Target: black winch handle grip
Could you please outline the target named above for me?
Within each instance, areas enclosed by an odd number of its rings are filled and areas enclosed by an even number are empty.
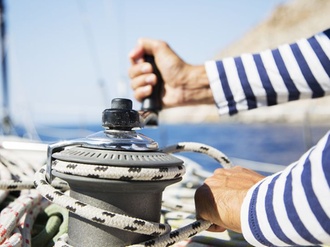
[[[153,56],[149,55],[145,55],[144,58],[145,62],[149,62],[152,66],[153,72],[156,76],[157,78],[157,82],[155,86],[153,86],[153,90],[150,96],[147,97],[143,99],[141,109],[143,111],[151,111],[157,113],[162,109],[162,98],[161,100],[162,95],[162,91],[164,83],[163,79],[159,70],[157,67]]]

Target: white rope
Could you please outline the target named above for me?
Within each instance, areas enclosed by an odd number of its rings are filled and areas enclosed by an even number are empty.
[[[3,163],[0,163],[0,172],[1,178],[0,176],[1,181],[11,180],[11,174],[10,172]],[[5,190],[1,190],[0,193],[0,203],[2,203],[4,201],[7,196],[9,192],[10,191]]]
[[[45,166],[35,174],[35,185],[37,189],[42,195],[53,203],[57,204],[82,217],[101,224],[128,231],[133,231],[137,233],[152,235],[159,235],[159,237],[134,246],[168,246],[182,240],[190,237],[210,227],[211,223],[203,220],[196,221],[191,224],[171,232],[169,232],[170,226],[163,224],[145,221],[146,220],[134,218],[103,210],[92,206],[63,194],[62,192],[53,188],[46,180],[46,171]],[[92,165],[59,161],[55,161],[53,167],[55,171],[82,176],[88,176],[91,172],[101,178],[119,179],[126,176],[133,180],[152,180],[155,176],[159,175],[159,169],[143,168],[138,173],[130,172],[129,168],[117,168],[106,166]],[[221,152],[214,148],[204,144],[187,142],[189,143],[180,143],[163,149],[163,152],[172,153],[187,151],[202,153],[214,158],[217,161],[221,163],[224,168],[228,168],[232,166],[230,160]],[[163,170],[160,177],[167,179],[182,176],[184,172],[183,167],[175,167],[172,172],[172,168]],[[55,246],[68,246],[64,240],[60,240],[65,244],[60,243]]]
[[[103,210],[80,201],[72,198],[64,194],[60,191],[53,188],[46,180],[46,165],[36,172],[35,181],[36,187],[39,192],[47,199],[54,203],[63,207],[69,210],[69,211],[89,220],[103,225],[109,226],[123,230],[126,230],[138,233],[150,235],[159,235],[167,232],[171,229],[167,225],[150,222],[140,219],[123,215],[108,211]]]
[[[21,233],[18,228],[15,228],[12,235],[3,243],[0,246],[3,247],[18,247],[22,246],[23,242],[23,238]]]
[[[18,166],[15,165],[19,163],[19,173],[25,177],[28,177],[33,176],[36,170],[36,169],[33,168],[32,163],[31,165],[29,161],[28,163],[23,156],[22,158],[22,155],[18,156],[17,155],[14,151],[13,153],[12,150],[8,150],[2,149],[0,151],[1,156],[5,157],[5,161],[6,159],[10,164],[10,169],[12,173],[15,170],[12,170]]]
[[[35,171],[24,159],[20,160],[17,155],[5,150],[1,149],[0,156],[1,156],[0,169],[1,178],[0,185],[0,196],[1,204],[6,198],[10,190],[20,190],[20,195],[3,209],[1,210],[0,217],[0,246],[16,247],[29,247],[31,242],[31,229],[38,212],[35,212],[39,205],[46,205],[50,203],[45,200],[40,204],[42,197],[36,190],[31,190],[29,189],[34,188],[33,181],[26,181],[27,178],[35,173]],[[22,181],[19,179],[25,179]]]
[[[35,187],[35,185],[34,180],[2,180],[4,181],[0,181],[0,190],[3,191],[19,191],[27,189],[34,189]],[[64,181],[57,178],[55,178],[52,182],[52,186],[57,189],[64,191],[69,189],[69,185]]]
[[[32,228],[35,221],[40,212],[50,205],[49,201],[45,200],[42,200],[35,205],[35,206],[30,208],[19,221],[18,229],[19,229],[22,235],[22,247],[29,247],[31,246],[31,242]]]
[[[1,163],[9,170],[10,170],[11,175],[16,179],[21,179],[19,180],[25,179],[29,179],[29,177],[26,172],[25,172],[23,167],[17,167],[16,165],[13,161],[8,159],[1,155],[0,158]]]
[[[56,160],[57,161],[53,162],[52,169],[61,173],[79,176],[88,177],[119,180],[141,181],[164,180],[168,180],[173,179],[177,177],[181,177],[185,172],[184,166],[166,167],[166,169],[154,168],[143,168],[131,166],[129,167],[119,167],[104,165],[97,165],[81,164],[72,162],[68,162]]]
[[[188,152],[188,151],[200,153],[205,154],[213,158],[218,162],[225,168],[229,168],[232,167],[232,163],[226,155],[220,151],[208,145],[203,144],[194,142],[180,142],[175,145],[172,145],[164,148],[162,151],[167,153],[171,153],[184,152],[182,151]]]
[[[35,205],[40,202],[41,198],[40,194],[35,191],[36,192],[25,195],[20,196],[6,207],[1,213],[0,222],[0,243],[4,242],[10,235],[13,231],[17,225],[19,221],[27,211],[28,210]]]
[[[188,225],[173,231],[167,234],[154,239],[149,240],[140,244],[132,245],[130,246],[133,247],[138,247],[149,246],[158,247],[169,246],[174,244],[180,241],[191,237],[202,231],[207,229],[212,225],[209,221],[198,220]]]

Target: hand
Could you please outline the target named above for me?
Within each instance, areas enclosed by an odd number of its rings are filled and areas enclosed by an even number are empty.
[[[202,186],[198,188],[195,194],[196,216],[199,219],[203,219],[211,222],[214,224],[207,230],[220,232],[229,229],[237,232],[241,232],[240,212],[243,201],[249,189],[263,178],[263,176],[251,170],[237,166],[230,169],[217,169],[211,177],[207,178]]]
[[[138,44],[129,56],[131,64],[128,73],[131,79],[131,86],[134,91],[134,96],[138,101],[142,101],[146,97],[150,95],[152,91],[152,87],[157,83],[157,78],[153,73],[151,64],[147,63],[143,59],[144,54],[148,54],[154,56],[155,62],[161,74],[164,81],[164,85],[162,101],[164,108],[179,106],[199,104],[210,104],[214,103],[213,97],[208,80],[204,66],[193,66],[186,63],[170,48],[168,44],[162,41],[147,39],[139,39]]]

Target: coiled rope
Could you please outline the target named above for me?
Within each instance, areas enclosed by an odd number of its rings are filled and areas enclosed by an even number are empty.
[[[130,231],[134,230],[137,233],[152,235],[157,237],[153,239],[133,246],[168,246],[190,237],[210,227],[211,223],[203,220],[198,220],[186,226],[170,232],[170,226],[166,224],[151,222],[103,210],[92,206],[78,200],[74,199],[55,188],[46,181],[46,170],[45,166],[35,173],[35,180],[34,184],[39,193],[51,202],[67,209],[71,212],[94,222],[123,230]],[[159,169],[143,168],[137,173],[132,172],[129,168],[107,169],[101,167],[95,171],[95,166],[77,163],[71,163],[55,161],[53,169],[59,172],[81,176],[85,176],[96,172],[99,177],[110,179],[119,179],[124,176],[128,176],[132,179],[145,181],[152,180],[155,176],[159,175]],[[225,168],[231,167],[232,165],[228,157],[218,150],[210,146],[204,144],[189,142],[184,142],[164,148],[162,151],[167,153],[192,152],[203,153],[213,158]],[[177,167],[166,171],[162,171],[160,178],[168,179],[181,176],[185,173],[183,167]],[[66,242],[67,237],[63,236],[56,244],[56,246],[69,246]]]
[[[38,215],[42,212],[50,205],[49,201],[45,200],[35,188],[32,178],[36,172],[35,168],[40,168],[40,164],[28,162],[22,154],[8,150],[0,148],[0,201],[1,205],[0,222],[0,247],[31,247],[32,237],[32,228]],[[68,184],[62,180],[54,179],[54,186],[65,190],[69,189]],[[18,195],[16,191],[21,191]]]

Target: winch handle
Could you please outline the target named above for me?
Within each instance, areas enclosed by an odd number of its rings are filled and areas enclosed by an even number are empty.
[[[158,68],[155,63],[154,56],[146,54],[144,57],[145,62],[149,62],[152,65],[153,71],[157,78],[157,82],[155,86],[153,86],[153,88],[152,92],[150,96],[143,99],[141,109],[143,111],[151,111],[157,114],[162,108],[162,98],[161,100],[162,95],[162,91],[164,84],[164,82],[160,72]]]

